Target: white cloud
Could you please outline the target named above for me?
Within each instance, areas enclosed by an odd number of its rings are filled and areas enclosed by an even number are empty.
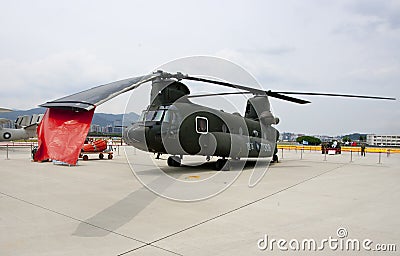
[[[100,83],[106,83],[115,78],[113,68],[103,63],[93,55],[86,51],[82,50],[74,52],[64,52],[47,56],[45,58],[27,62],[20,62],[9,59],[0,60],[0,72],[2,93],[0,100],[3,105],[7,105],[14,108],[30,108],[35,107],[39,104],[49,100],[89,88]]]
[[[400,9],[400,5],[399,1],[393,0],[384,1],[376,0],[363,0],[361,1],[357,1],[350,5],[350,9],[356,13],[367,18],[371,21],[380,24],[385,24],[392,29],[400,29],[400,15],[399,17]]]

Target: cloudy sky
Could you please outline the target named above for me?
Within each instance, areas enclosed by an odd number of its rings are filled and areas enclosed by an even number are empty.
[[[400,98],[400,2],[376,0],[342,1],[137,1],[39,1],[1,1],[0,14],[0,106],[17,109],[29,109],[47,101],[98,85],[125,78],[145,74],[165,63],[178,58],[196,55],[209,55],[228,59],[248,70],[264,88],[279,91],[327,92],[387,96]],[[400,102],[312,97],[302,97],[313,101],[310,105],[303,106],[272,99],[271,103],[275,114],[282,120],[277,129],[282,131],[315,134],[342,134],[354,132],[400,134]],[[97,112],[123,113],[128,94],[99,107]]]

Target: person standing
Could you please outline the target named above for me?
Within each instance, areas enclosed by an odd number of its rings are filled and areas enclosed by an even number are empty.
[[[112,138],[109,138],[108,142],[107,140],[108,149],[109,151],[113,151],[113,143]]]
[[[366,150],[365,144],[362,144],[361,147],[361,156],[364,156],[365,158],[365,148]]]

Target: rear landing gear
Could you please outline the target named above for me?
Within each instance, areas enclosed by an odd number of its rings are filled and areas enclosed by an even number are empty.
[[[229,160],[225,159],[218,159],[216,162],[215,166],[216,170],[221,171],[229,171],[230,169],[230,164]]]
[[[181,165],[181,158],[177,156],[169,156],[167,162],[168,166],[175,167],[180,167]]]

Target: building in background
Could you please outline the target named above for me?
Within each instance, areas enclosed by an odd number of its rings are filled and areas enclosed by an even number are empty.
[[[117,120],[114,121],[113,126],[113,133],[122,133],[122,120],[117,119]]]
[[[368,145],[377,146],[383,146],[400,147],[400,135],[382,135],[368,134],[366,140],[366,141]]]
[[[90,132],[93,132],[100,133],[102,128],[101,127],[100,125],[92,124],[90,128]]]

